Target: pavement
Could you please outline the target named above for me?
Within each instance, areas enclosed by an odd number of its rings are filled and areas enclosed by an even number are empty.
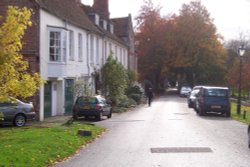
[[[28,125],[33,126],[42,126],[46,127],[51,126],[61,125],[67,123],[67,121],[68,121],[73,117],[70,115],[63,115],[59,116],[54,116],[46,118],[42,121],[36,121],[28,122],[27,121]]]

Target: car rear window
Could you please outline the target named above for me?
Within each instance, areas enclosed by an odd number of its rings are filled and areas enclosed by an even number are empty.
[[[76,104],[80,105],[91,104],[96,104],[97,102],[95,97],[79,97],[76,102]]]
[[[214,88],[212,89],[206,89],[205,92],[205,96],[212,97],[228,97],[228,90],[226,89],[218,89]]]

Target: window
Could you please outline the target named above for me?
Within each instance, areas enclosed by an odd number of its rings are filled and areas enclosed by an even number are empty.
[[[73,62],[74,58],[74,33],[71,29],[69,32],[69,55],[70,53],[69,57],[71,61],[72,60]]]
[[[83,43],[82,34],[79,33],[78,36],[78,59],[79,61],[83,61],[83,45],[82,47]]]
[[[113,54],[112,48],[112,44],[110,42],[109,44],[109,54]]]
[[[105,41],[104,44],[104,53],[105,53],[104,57],[105,55],[104,60],[104,64],[106,60],[108,55],[107,54],[107,41]]]
[[[96,64],[99,65],[100,61],[99,63],[100,59],[99,52],[100,54],[99,48],[100,50],[99,45],[99,38],[97,38],[96,41]]]
[[[50,28],[49,31],[49,60],[53,62],[61,62],[66,60],[67,50],[67,40],[66,31],[62,30],[64,29],[56,28]]]
[[[90,37],[90,64],[93,64],[94,62],[94,37],[92,34]]]
[[[122,62],[122,48],[120,48],[119,61],[121,64]]]
[[[51,31],[50,34],[50,44],[49,49],[50,61],[61,61],[61,33],[59,32]]]
[[[115,46],[115,56],[118,57],[117,52],[117,46]]]
[[[227,97],[228,95],[228,90],[226,89],[220,89],[213,88],[209,89],[205,89],[205,96],[211,97],[209,96],[218,97]]]

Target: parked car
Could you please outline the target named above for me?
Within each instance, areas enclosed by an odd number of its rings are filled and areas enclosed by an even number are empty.
[[[191,87],[187,86],[182,86],[180,90],[180,97],[187,97],[190,93],[192,91]]]
[[[195,108],[196,98],[196,96],[199,91],[199,89],[194,89],[196,90],[192,90],[190,94],[188,95],[187,99],[188,107],[191,108]]]
[[[229,97],[229,89],[226,87],[213,87],[205,86],[201,88],[197,95],[196,102],[196,109],[199,115],[206,115],[206,113],[211,112],[221,113],[226,115],[226,117],[230,117],[231,113],[231,109]]]
[[[198,90],[204,86],[194,86],[192,90]]]
[[[73,107],[73,117],[74,119],[78,119],[78,117],[87,117],[92,116],[96,117],[99,121],[102,120],[102,116],[107,116],[107,118],[111,118],[112,116],[112,108],[105,98],[99,95],[95,96],[82,96],[77,98],[75,103]]]
[[[250,150],[250,123],[248,126],[248,146]]]
[[[32,103],[26,103],[14,98],[8,98],[10,99],[6,102],[0,102],[0,124],[8,124],[10,123],[15,125],[16,126],[20,127],[25,125],[27,120],[34,120],[35,118],[35,111],[34,107]]]

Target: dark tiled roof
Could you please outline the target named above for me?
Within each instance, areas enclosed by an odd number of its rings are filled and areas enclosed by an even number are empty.
[[[80,6],[82,6],[74,0],[35,0],[41,8],[54,15],[74,25],[90,31],[99,32],[99,31],[93,24],[85,13]]]
[[[124,17],[122,18],[117,18],[111,19],[114,24],[114,30],[115,34],[119,36],[120,37],[128,36],[129,24],[129,17]]]
[[[120,35],[119,37],[116,33],[113,34],[108,31],[104,29],[99,26],[95,25],[97,29],[99,29],[102,33],[104,35],[111,39],[112,39],[127,46],[127,45],[120,37],[119,39]],[[100,19],[104,19],[105,18],[92,7],[91,6],[82,4],[82,8],[85,13],[87,14],[91,14],[95,13],[99,15],[100,17]],[[109,20],[105,19],[106,21],[110,23],[110,22],[113,23],[113,21],[109,19],[107,19]]]

